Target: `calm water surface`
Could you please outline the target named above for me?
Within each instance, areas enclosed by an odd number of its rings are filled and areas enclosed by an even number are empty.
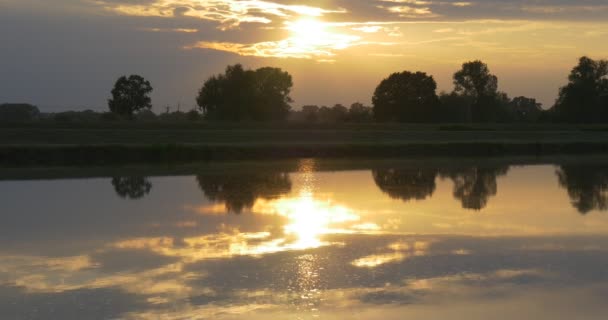
[[[569,162],[562,165],[515,165],[497,161],[384,163],[364,165],[353,171],[335,166],[331,171],[320,170],[319,161],[307,159],[294,162],[290,169],[218,169],[188,176],[120,176],[104,178],[0,181],[0,319],[496,319],[607,319],[608,305],[608,212],[608,166],[602,161]]]

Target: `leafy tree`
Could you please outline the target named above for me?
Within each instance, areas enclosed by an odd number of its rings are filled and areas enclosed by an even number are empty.
[[[440,119],[445,122],[472,122],[471,107],[473,103],[473,98],[455,93],[456,92],[448,93],[442,92],[439,97],[440,102],[441,106],[441,114]]]
[[[344,106],[341,104],[335,104],[331,109],[331,110],[333,121],[338,122],[346,122],[348,118],[348,109]]]
[[[433,77],[421,72],[414,72],[405,71],[400,73],[394,73],[382,81],[377,87],[372,98],[374,118],[378,121],[423,122],[432,121],[435,117],[439,103],[436,91],[437,86]]]
[[[491,74],[487,65],[481,61],[477,60],[475,61],[469,62],[462,64],[462,69],[455,73],[453,77],[455,87],[454,91],[459,94],[472,97],[477,99],[486,96],[492,96],[496,94],[498,81],[496,76]]]
[[[258,120],[281,120],[285,119],[291,107],[289,103],[293,102],[289,95],[293,84],[291,75],[283,71],[279,68],[265,67],[255,70],[254,79],[255,91],[254,89],[255,108],[251,118]]]
[[[508,104],[508,108],[512,116],[515,121],[524,122],[536,122],[540,117],[543,111],[542,105],[532,98],[520,96],[512,99]]]
[[[467,97],[471,101],[470,110],[471,120],[475,122],[481,122],[494,121],[498,120],[502,110],[505,106],[506,95],[498,92],[498,81],[496,76],[490,73],[488,66],[480,60],[469,62],[463,64],[461,69],[454,74],[453,79],[455,88],[454,93],[461,96]]]
[[[2,104],[0,107],[0,121],[13,122],[19,122],[30,121],[35,119],[39,117],[40,113],[39,109],[37,107],[30,104]]]
[[[569,76],[569,83],[560,89],[559,96],[554,107],[558,117],[562,120],[574,122],[589,122],[608,121],[608,60],[594,60],[587,57],[581,57],[578,65],[573,68]]]
[[[213,76],[206,81],[200,91],[196,100],[206,119],[229,121],[248,120],[282,120],[286,118],[291,107],[289,103],[293,100],[288,96],[293,85],[291,75],[278,68],[265,67],[255,70],[244,70],[241,64],[228,66],[224,74]]]
[[[120,77],[116,82],[112,91],[111,90],[112,98],[108,100],[110,111],[116,114],[132,117],[135,112],[144,109],[151,109],[152,105],[149,95],[153,89],[149,81],[138,75],[132,75],[128,77],[124,76]]]
[[[111,182],[115,190],[116,194],[122,198],[131,199],[138,199],[142,198],[150,192],[152,185],[147,178],[143,177],[135,176],[128,177],[114,177]]]
[[[348,114],[349,121],[356,122],[371,122],[373,118],[373,112],[371,107],[365,106],[361,103],[357,102],[350,105],[349,109]]]

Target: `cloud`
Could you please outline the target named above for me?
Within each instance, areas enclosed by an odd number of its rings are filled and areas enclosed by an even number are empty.
[[[218,22],[220,30],[238,27],[244,23],[255,23],[268,24],[273,22],[272,17],[284,19],[293,16],[319,17],[329,13],[344,13],[345,9],[337,9],[333,10],[305,5],[289,5],[266,1],[254,0],[213,0],[203,1],[181,0],[159,0],[131,2],[119,2],[103,0],[97,0],[97,4],[106,10],[124,15],[133,16],[174,18],[175,17],[189,17]]]

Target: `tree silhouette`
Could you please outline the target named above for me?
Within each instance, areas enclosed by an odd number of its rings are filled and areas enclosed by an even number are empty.
[[[138,75],[132,75],[128,77],[124,76],[120,77],[116,82],[112,91],[111,90],[112,98],[107,101],[111,112],[117,114],[131,117],[136,112],[143,109],[151,109],[151,98],[148,96],[153,90],[149,81]]]
[[[608,210],[608,166],[604,165],[562,165],[556,172],[560,186],[566,189],[573,205],[581,214],[585,214],[593,210]]]
[[[453,196],[460,200],[463,208],[467,209],[480,210],[486,207],[489,197],[497,195],[497,177],[507,174],[508,170],[508,166],[493,167],[479,166],[473,166],[461,168],[449,168],[441,171],[441,176],[450,178],[454,182]]]
[[[453,77],[455,87],[454,92],[477,99],[486,96],[494,96],[497,92],[498,81],[496,76],[491,74],[487,65],[481,61],[477,60],[475,61],[469,62],[462,64],[462,69],[455,73]]]
[[[122,198],[129,199],[138,199],[142,198],[150,192],[152,185],[145,177],[133,176],[129,176],[127,177],[113,177],[111,182],[115,190],[116,194]]]
[[[488,66],[480,60],[469,62],[463,64],[461,69],[454,74],[453,79],[455,88],[453,93],[467,98],[471,101],[470,110],[471,120],[475,122],[484,122],[500,120],[505,117],[504,109],[509,101],[505,93],[498,93],[498,81],[496,76],[490,73]]]
[[[394,73],[382,81],[377,87],[372,98],[374,118],[378,121],[423,122],[431,121],[434,119],[439,107],[439,101],[436,91],[437,86],[433,77],[421,72],[411,73],[413,72],[406,71],[399,73]]]
[[[520,122],[536,122],[542,114],[542,105],[534,99],[521,96],[512,99],[508,105],[509,111],[512,115],[513,119]]]
[[[35,119],[39,117],[40,113],[39,109],[37,107],[30,104],[0,104],[0,121],[15,122],[30,121]]]
[[[239,64],[227,67],[225,73],[213,76],[205,82],[196,99],[198,105],[207,119],[236,121],[241,120],[282,120],[286,118],[291,107],[289,103],[293,100],[288,96],[293,85],[291,75],[277,68],[266,67],[255,70],[246,70]]]
[[[587,57],[581,57],[578,65],[573,68],[569,76],[569,83],[560,89],[559,96],[554,107],[555,111],[560,119],[571,122],[595,122],[608,120],[608,82],[608,60],[594,60]]]
[[[231,212],[240,213],[246,208],[252,208],[257,198],[271,199],[279,197],[291,191],[291,182],[287,173],[255,173],[253,174],[219,174],[197,175],[196,179],[202,191],[209,200],[224,202],[227,210]]]
[[[392,198],[396,199],[400,199],[404,201],[417,200],[422,200],[431,197],[436,187],[435,179],[439,171],[435,168],[424,168],[381,169],[372,170],[372,174],[375,182],[378,187]]]
[[[364,105],[358,102],[354,102],[350,107],[348,111],[348,117],[350,121],[355,122],[370,122],[373,118],[372,108]]]

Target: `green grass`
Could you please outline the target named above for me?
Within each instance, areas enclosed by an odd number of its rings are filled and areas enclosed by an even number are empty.
[[[100,165],[126,163],[154,163],[229,160],[279,159],[303,157],[392,157],[415,156],[485,156],[602,153],[608,152],[608,130],[601,126],[535,125],[430,125],[366,124],[318,125],[268,124],[160,123],[118,122],[114,123],[29,124],[0,127],[0,165],[8,166],[25,165]]]

